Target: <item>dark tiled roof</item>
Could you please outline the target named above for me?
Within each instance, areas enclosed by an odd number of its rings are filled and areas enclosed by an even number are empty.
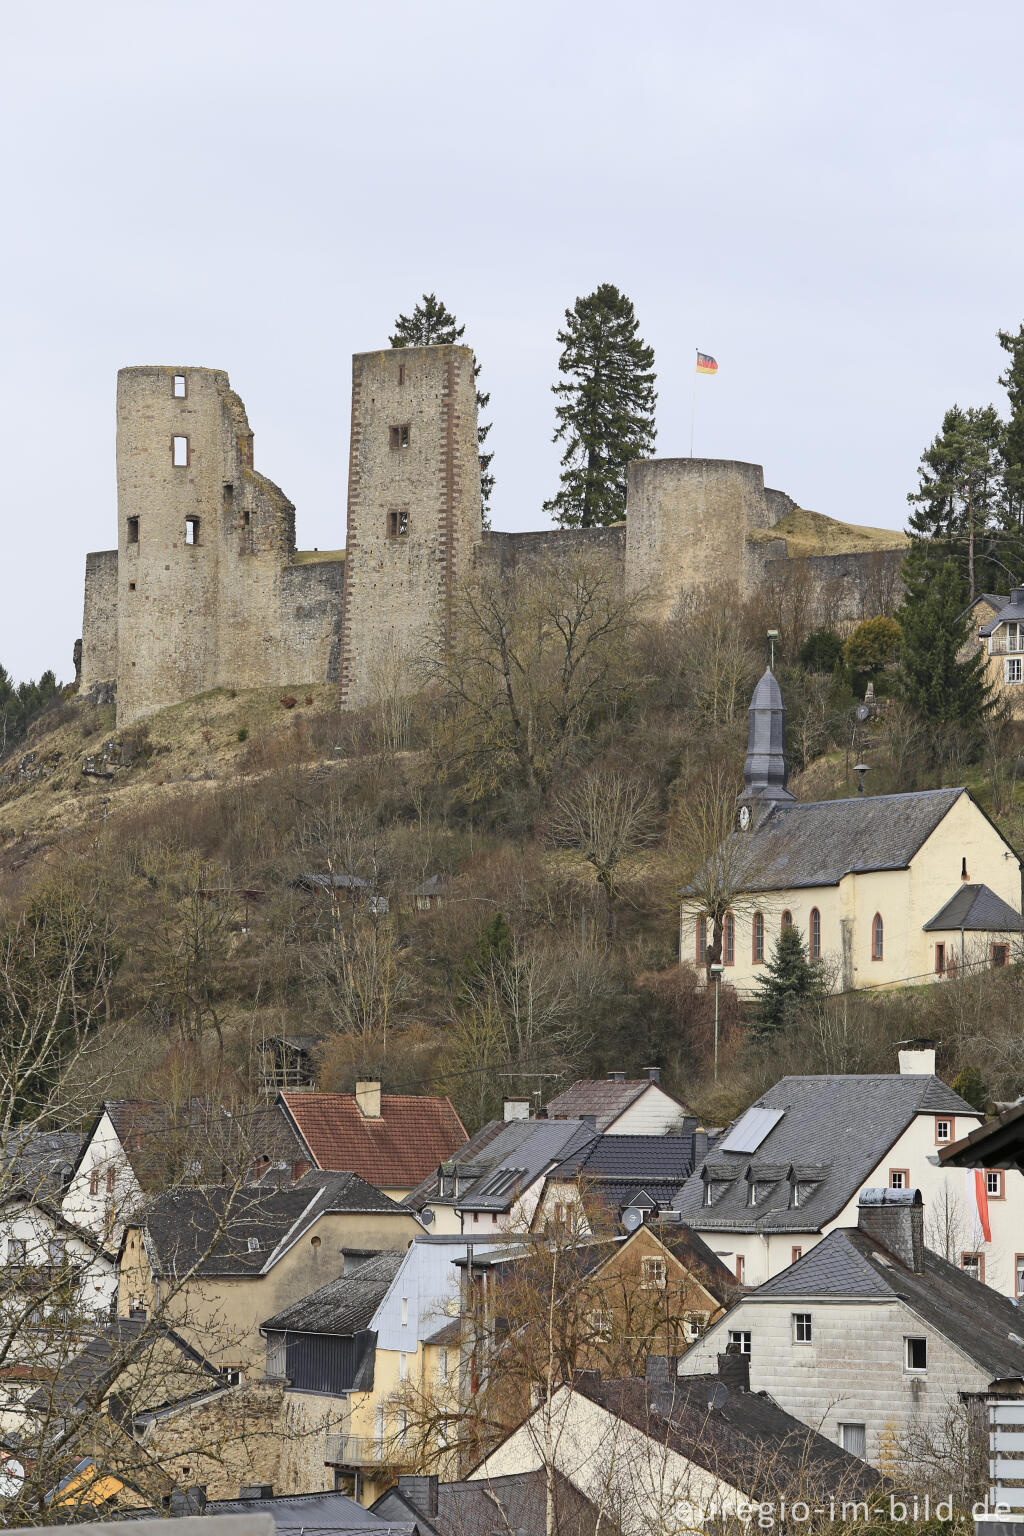
[[[385,1536],[389,1530],[407,1533],[413,1531],[413,1521],[401,1514],[397,1523],[382,1519],[341,1492],[324,1492],[274,1496],[267,1498],[210,1501],[205,1507],[205,1515],[236,1515],[271,1514],[278,1536],[336,1536],[341,1536],[350,1531],[372,1536],[375,1531]]]
[[[327,1212],[353,1212],[408,1214],[405,1209],[352,1173],[308,1176],[292,1187],[248,1186],[235,1190],[224,1186],[175,1188],[151,1200],[143,1220],[151,1260],[159,1274],[174,1274],[190,1269],[213,1244],[209,1255],[201,1261],[200,1274],[258,1275],[276,1261],[278,1253]]]
[[[442,1160],[456,1165],[460,1168],[479,1164],[481,1170],[489,1170],[493,1165],[489,1158],[489,1147],[503,1134],[508,1121],[494,1120],[485,1125],[463,1144],[451,1158]],[[409,1195],[405,1197],[403,1203],[418,1211],[430,1203],[437,1203],[437,1167],[435,1166]]]
[[[575,1389],[627,1423],[756,1499],[777,1497],[788,1476],[817,1479],[823,1490],[868,1493],[879,1487],[880,1477],[869,1467],[778,1407],[767,1395],[742,1391],[721,1382],[717,1376],[687,1376],[671,1378],[667,1387],[634,1378],[602,1382],[599,1373],[586,1372],[576,1378]],[[709,1408],[709,1392],[714,1387],[719,1406]]]
[[[59,1205],[87,1139],[83,1133],[40,1131],[34,1128],[15,1128],[8,1137],[2,1178],[4,1195],[19,1190],[25,1198]]]
[[[551,1177],[557,1179],[612,1180],[641,1182],[646,1186],[651,1182],[675,1181],[677,1189],[694,1169],[694,1122],[691,1118],[688,1134],[669,1136],[600,1135],[560,1163],[552,1172]]]
[[[368,1328],[375,1312],[385,1296],[405,1257],[404,1253],[384,1251],[376,1254],[351,1272],[317,1290],[267,1319],[261,1326],[268,1331],[279,1331],[350,1335]]]
[[[59,1414],[70,1412],[88,1390],[104,1377],[119,1358],[127,1360],[127,1351],[138,1349],[137,1359],[145,1359],[149,1350],[166,1343],[181,1356],[180,1369],[194,1374],[194,1388],[223,1386],[223,1376],[176,1332],[162,1325],[140,1319],[118,1319],[100,1327],[75,1356],[63,1363],[55,1379],[37,1390],[28,1400],[26,1408],[37,1411],[53,1411]],[[155,1372],[153,1378],[162,1393],[167,1391],[168,1373],[165,1367]]]
[[[661,1084],[653,1084],[648,1080],[610,1080],[579,1080],[547,1103],[546,1112],[549,1119],[573,1119],[588,1115],[595,1115],[596,1129],[603,1132],[649,1088],[655,1087],[666,1093]],[[687,1114],[685,1106],[677,1100],[681,1118]]]
[[[1020,600],[1020,589],[1016,589],[1008,596],[982,595],[992,604],[996,611],[992,619],[980,626],[978,632],[980,637],[987,638],[1003,623],[1013,621],[1024,622],[1024,604]]]
[[[754,1151],[723,1152],[728,1136],[717,1145],[712,1156],[694,1172],[672,1204],[697,1231],[815,1231],[837,1215],[862,1185],[918,1112],[976,1116],[970,1105],[933,1075],[850,1075],[785,1077],[751,1107],[784,1112]],[[790,1167],[803,1174],[812,1187],[803,1192],[799,1207],[791,1207]],[[705,1166],[721,1186],[711,1207],[703,1206]],[[772,1186],[754,1207],[749,1204],[749,1177]],[[815,1169],[824,1176],[810,1178]]]
[[[995,932],[1021,932],[1021,920],[1018,912],[984,884],[967,884],[961,886],[954,895],[924,927],[925,931],[961,930]]]
[[[457,1194],[441,1196],[436,1171],[408,1196],[406,1203],[419,1211],[429,1204],[483,1212],[503,1212],[510,1209],[520,1193],[548,1171],[597,1139],[594,1128],[575,1120],[514,1120],[490,1122],[459,1150],[458,1154],[445,1162],[445,1176],[457,1179]]]
[[[544,1468],[534,1471],[468,1481],[437,1484],[437,1513],[426,1517],[400,1485],[390,1489],[375,1502],[371,1510],[389,1522],[414,1518],[425,1536],[515,1536],[545,1536],[548,1529],[546,1476]],[[616,1536],[618,1528],[607,1512],[600,1512],[556,1470],[554,1506],[555,1528],[561,1536],[591,1536],[598,1527],[605,1536]]]
[[[670,1252],[709,1292],[722,1305],[727,1304],[738,1292],[737,1282],[732,1272],[695,1231],[684,1222],[659,1221],[655,1218],[651,1223],[651,1228]]]
[[[748,871],[744,888],[754,891],[836,885],[848,873],[905,868],[959,797],[967,792],[962,787],[897,795],[856,797],[831,801],[773,805],[754,832],[733,835],[747,840],[745,859]]]
[[[194,1097],[181,1107],[149,1101],[107,1101],[104,1106],[128,1160],[144,1191],[160,1191],[180,1176],[186,1168],[198,1165],[206,1182],[237,1178],[257,1161],[290,1165],[306,1157],[305,1148],[278,1104],[230,1109],[217,1100]]]
[[[319,1167],[332,1170],[350,1169],[379,1187],[402,1188],[417,1185],[444,1160],[456,1154],[467,1142],[466,1131],[448,1098],[382,1094],[380,1117],[366,1117],[358,1107],[354,1095],[326,1093],[282,1093],[280,1097]]]
[[[828,1296],[837,1298],[866,1299],[895,1296],[903,1300],[929,1325],[977,1363],[994,1378],[1024,1378],[1024,1317],[1015,1303],[926,1248],[922,1273],[912,1272],[865,1231],[844,1228],[833,1231],[800,1260],[763,1285],[746,1300]]]
[[[952,1166],[1015,1169],[1024,1170],[1024,1102],[1005,1110],[995,1119],[975,1128],[966,1136],[940,1149],[938,1154],[941,1162]]]

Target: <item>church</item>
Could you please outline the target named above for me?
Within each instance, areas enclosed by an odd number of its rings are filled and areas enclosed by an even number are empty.
[[[784,702],[776,677],[768,669],[756,686],[749,709],[748,751],[731,844],[721,866],[732,870],[730,908],[723,923],[722,978],[742,995],[753,996],[783,927],[796,924],[810,959],[821,962],[833,991],[860,990],[938,981],[1009,962],[1021,930],[1021,860],[965,787],[800,803],[787,787]],[[709,882],[701,879],[681,898],[680,957],[703,969],[712,935],[712,919],[695,892],[700,886],[706,907]]]

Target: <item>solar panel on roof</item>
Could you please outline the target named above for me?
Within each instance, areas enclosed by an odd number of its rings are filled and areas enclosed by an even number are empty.
[[[726,1136],[716,1147],[716,1152],[728,1152],[749,1153],[756,1150],[783,1117],[785,1111],[754,1107],[745,1112]]]

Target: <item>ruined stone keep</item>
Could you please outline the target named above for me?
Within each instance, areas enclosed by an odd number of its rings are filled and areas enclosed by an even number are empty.
[[[455,587],[486,565],[506,569],[574,545],[592,549],[652,617],[668,617],[682,593],[727,580],[745,597],[793,565],[782,529],[797,505],[785,494],[766,488],[760,465],[698,459],[649,460],[629,466],[626,524],[606,529],[512,533],[482,530],[473,354],[459,345],[359,353],[354,359],[346,550],[297,551],[294,508],[280,488],[254,468],[253,437],[243,403],[222,371],[195,367],[133,367],[119,371],[117,393],[118,549],[87,555],[80,678],[84,694],[115,688],[120,726],[213,687],[295,686],[338,681],[344,706],[371,703],[383,678],[410,677],[410,662],[445,621]],[[877,591],[897,581],[902,550],[842,550],[805,559],[815,588],[832,592],[834,613],[850,621],[879,610]]]

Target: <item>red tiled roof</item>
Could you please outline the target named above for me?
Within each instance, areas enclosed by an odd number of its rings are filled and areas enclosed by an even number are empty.
[[[281,1092],[280,1096],[320,1169],[352,1171],[379,1189],[414,1187],[468,1140],[467,1133],[448,1098],[381,1094],[381,1115],[374,1118],[364,1116],[353,1095],[326,1093],[303,1093]]]

